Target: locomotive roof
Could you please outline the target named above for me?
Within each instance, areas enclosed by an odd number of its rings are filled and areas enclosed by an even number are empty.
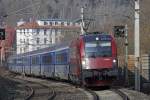
[[[88,32],[82,35],[80,35],[81,37],[92,36],[106,36],[110,37],[108,36],[113,37],[111,35],[105,32]]]
[[[91,33],[87,33],[83,35],[80,36],[86,41],[90,41],[95,40],[95,37],[98,37],[100,40],[109,41],[112,39],[112,36],[103,32],[89,32]],[[94,37],[91,37],[92,36]]]

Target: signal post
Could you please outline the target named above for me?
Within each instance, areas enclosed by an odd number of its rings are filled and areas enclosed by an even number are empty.
[[[128,72],[128,27],[126,23],[125,28],[125,79],[126,85],[129,85]]]

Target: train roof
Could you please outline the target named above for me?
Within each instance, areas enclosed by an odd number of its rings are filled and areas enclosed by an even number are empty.
[[[40,50],[35,50],[33,51],[20,54],[13,55],[10,57],[18,57],[16,56],[22,57],[28,55],[32,55],[41,53],[45,52],[54,51],[57,49],[66,48],[69,46],[69,42],[65,42],[63,43],[55,44],[50,46],[50,47],[39,49]]]

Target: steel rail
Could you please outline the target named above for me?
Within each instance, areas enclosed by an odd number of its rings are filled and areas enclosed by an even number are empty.
[[[37,82],[37,85],[38,84],[42,85],[44,87],[49,88],[49,90],[53,91],[51,92],[51,96],[48,97],[48,100],[52,100],[56,97],[56,93],[54,89],[51,87],[51,88],[48,86],[44,84],[40,83]],[[36,83],[36,82],[35,82],[35,83]]]
[[[49,89],[51,92],[49,93],[51,93],[49,97],[48,96],[48,100],[53,100],[56,96],[55,90],[52,88],[51,88],[48,86],[39,82],[33,82],[28,80],[24,80],[30,82],[31,83],[38,84],[44,87]],[[30,93],[32,94],[26,99],[24,100],[28,100],[32,99],[33,95],[34,97],[34,91],[33,88],[31,86],[31,90],[32,92],[33,90],[33,92]],[[29,87],[30,87],[30,86],[29,85]]]
[[[52,100],[56,97],[56,93],[54,89],[52,89],[52,93],[50,97],[49,96],[48,100]]]
[[[118,89],[112,89],[110,90],[120,95],[123,99],[124,100],[130,100],[128,96],[120,90]]]
[[[96,92],[93,91],[89,89],[84,89],[87,91],[91,94],[92,94],[93,98],[93,100],[100,100],[100,99]]]
[[[25,86],[29,88],[31,92],[30,95],[25,98],[25,100],[30,100],[34,94],[34,92],[33,88],[27,85],[28,86]]]
[[[27,80],[19,79],[21,78],[16,78],[15,75],[12,75],[11,78],[13,77],[13,79],[20,80],[28,82],[32,84],[37,84],[49,89],[50,93],[49,95],[50,95],[48,98],[48,100],[53,100],[56,96],[55,90],[54,89],[49,87],[49,86],[39,82],[35,82]],[[24,86],[27,87],[29,90],[30,88],[30,92],[31,91],[27,97],[26,96],[24,100],[31,100],[32,98],[33,96],[34,98],[35,92],[35,91],[32,87],[27,84],[27,85]]]

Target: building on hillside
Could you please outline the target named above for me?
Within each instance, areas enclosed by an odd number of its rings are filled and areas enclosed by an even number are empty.
[[[23,53],[36,50],[42,48],[48,47],[53,44],[61,42],[65,36],[64,36],[66,32],[70,33],[74,33],[75,34],[80,32],[80,24],[78,23],[73,23],[72,21],[57,19],[43,19],[39,20],[31,20],[28,22],[26,22],[22,20],[17,23],[16,32],[16,38],[17,54],[22,53]]]

